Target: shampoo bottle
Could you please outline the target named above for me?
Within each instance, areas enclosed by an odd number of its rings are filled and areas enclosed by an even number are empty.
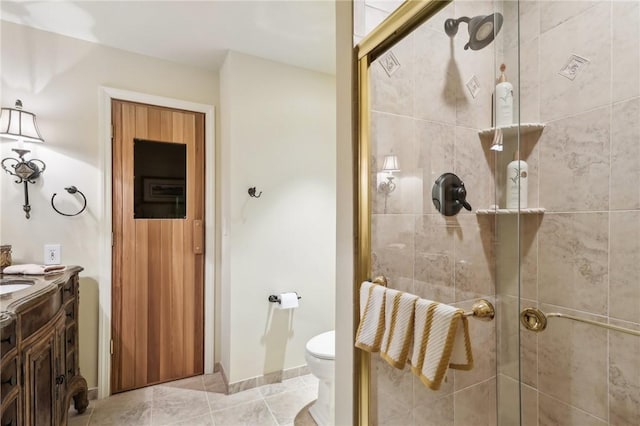
[[[522,209],[527,208],[528,184],[528,166],[526,162],[519,159],[519,153],[517,150],[514,155],[514,160],[507,165],[506,200],[506,209]]]
[[[506,69],[505,64],[501,64],[500,68],[501,74],[495,89],[495,127],[506,126],[513,124],[513,88],[512,84],[508,82],[504,73]]]

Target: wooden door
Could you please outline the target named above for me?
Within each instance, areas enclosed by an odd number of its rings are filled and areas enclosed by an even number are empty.
[[[113,342],[111,388],[114,393],[203,373],[203,291],[204,271],[203,248],[204,184],[204,114],[114,100],[112,104],[113,130],[113,209],[112,290],[112,336]]]

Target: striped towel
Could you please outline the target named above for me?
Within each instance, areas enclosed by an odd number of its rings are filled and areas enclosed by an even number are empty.
[[[394,367],[403,369],[407,361],[411,347],[414,325],[414,314],[415,304],[418,299],[418,296],[390,289],[387,289],[385,297],[385,329],[381,346],[381,357]]]
[[[456,369],[469,370],[473,367],[473,360],[468,328],[468,322],[462,310],[451,306],[423,299],[416,301],[414,329],[414,342],[411,360],[413,373],[417,375],[425,385],[433,390],[437,390],[440,386],[448,367]]]
[[[366,281],[360,286],[360,294],[361,320],[357,331],[355,346],[369,352],[379,352],[384,329],[384,322],[385,287]]]

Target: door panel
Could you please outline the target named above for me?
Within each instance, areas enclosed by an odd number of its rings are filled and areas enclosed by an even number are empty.
[[[113,100],[112,111],[114,129],[113,152],[113,286],[112,331],[114,346],[112,361],[112,391],[117,392],[203,373],[203,284],[204,274],[203,251],[194,251],[194,229],[203,233],[203,227],[193,225],[202,221],[204,214],[204,114],[195,113]],[[159,147],[168,144],[183,144],[186,148],[186,175],[181,174],[178,158],[168,158],[158,150],[154,155],[135,149],[135,143],[154,142],[146,145]],[[135,160],[143,152],[146,157]]]

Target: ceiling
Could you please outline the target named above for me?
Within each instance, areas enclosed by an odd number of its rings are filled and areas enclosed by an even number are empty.
[[[334,2],[328,0],[250,1],[238,0],[164,1],[150,0],[128,1],[17,1],[1,0],[0,5],[0,19],[112,47],[211,70],[219,70],[227,51],[231,50],[330,74],[335,74],[335,21]]]

